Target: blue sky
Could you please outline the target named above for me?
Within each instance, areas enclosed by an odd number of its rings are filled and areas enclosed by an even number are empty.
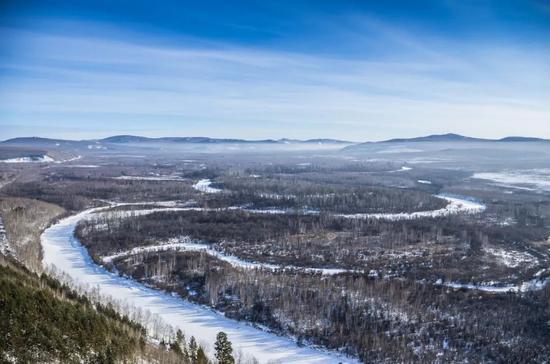
[[[302,138],[329,137],[360,141],[453,132],[488,138],[515,135],[550,137],[550,0],[496,1],[188,1],[41,1],[3,1],[0,10],[0,139],[31,135],[68,138],[92,138],[120,134],[264,138]]]

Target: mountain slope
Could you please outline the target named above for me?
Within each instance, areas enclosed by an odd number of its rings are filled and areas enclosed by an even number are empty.
[[[540,138],[511,136],[498,139],[487,139],[470,137],[452,133],[446,134],[437,134],[420,137],[408,138],[399,138],[376,142],[368,142],[351,145],[341,149],[344,151],[350,152],[368,150],[376,150],[386,148],[396,148],[399,146],[411,146],[422,145],[426,146],[442,144],[443,143],[450,146],[455,145],[467,145],[470,143],[485,143],[488,145],[495,145],[499,144],[503,145],[509,143],[541,143],[550,142],[550,140]]]
[[[474,138],[452,133],[446,134],[438,134],[421,137],[410,138],[392,139],[381,142],[384,143],[391,143],[414,142],[452,142],[475,141],[490,141],[487,139]]]
[[[44,274],[40,277],[28,271],[14,262],[10,262],[0,257],[0,349],[0,361],[25,363],[38,362],[62,362],[66,363],[87,362],[98,362],[105,363],[133,359],[136,353],[140,353],[145,344],[145,330],[139,325],[119,315],[109,308],[101,305],[94,305],[85,298]]]

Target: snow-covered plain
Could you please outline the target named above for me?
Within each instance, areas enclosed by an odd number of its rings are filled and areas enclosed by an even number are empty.
[[[546,191],[550,191],[550,169],[546,168],[541,169],[519,170],[509,170],[498,172],[475,173],[471,178],[493,181],[499,186],[518,189],[535,191],[537,190]]]
[[[216,189],[218,188],[211,187],[212,181],[209,179],[202,179],[193,185],[193,188],[201,192],[206,193],[217,193],[221,192],[221,189]]]
[[[247,261],[233,255],[225,254],[212,248],[212,247],[206,244],[194,242],[188,237],[183,237],[170,240],[166,242],[154,245],[138,247],[111,255],[103,257],[102,260],[105,263],[109,263],[116,259],[134,255],[170,251],[184,251],[203,252],[228,263],[235,267],[246,269],[264,269],[273,271],[284,270],[297,270],[308,273],[319,273],[325,275],[332,275],[352,272],[358,272],[355,270],[350,270],[334,268],[318,268],[291,266],[289,265],[285,266],[274,264]]]
[[[227,318],[221,314],[206,307],[196,305],[172,295],[146,287],[130,279],[118,276],[95,264],[85,249],[74,235],[75,226],[82,219],[90,218],[90,214],[103,209],[94,208],[61,220],[44,231],[41,237],[42,246],[44,251],[43,262],[45,266],[54,266],[71,277],[79,284],[98,288],[101,294],[126,302],[131,305],[146,309],[174,327],[179,328],[189,337],[193,335],[211,354],[216,334],[220,331],[226,332],[233,344],[236,351],[240,350],[247,355],[252,355],[263,363],[271,361],[290,362],[299,364],[320,363],[360,363],[356,360],[344,357],[337,354],[308,347],[298,347],[291,339],[278,336]]]

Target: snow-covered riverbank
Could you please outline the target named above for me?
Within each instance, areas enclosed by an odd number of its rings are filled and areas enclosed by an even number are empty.
[[[44,231],[41,237],[44,253],[43,262],[46,267],[52,265],[72,278],[78,283],[92,287],[98,287],[100,293],[126,302],[131,305],[146,309],[174,327],[182,329],[188,336],[193,335],[211,352],[217,331],[225,331],[233,343],[235,350],[242,350],[245,354],[254,356],[263,363],[270,361],[290,362],[299,364],[314,363],[358,363],[357,360],[343,357],[337,354],[308,347],[299,347],[290,339],[265,332],[249,325],[226,318],[221,314],[210,309],[144,286],[130,279],[124,278],[110,272],[94,263],[86,250],[74,236],[75,227],[79,221],[90,217],[93,212],[102,209],[91,209],[61,220]]]
[[[486,206],[480,203],[462,198],[443,195],[437,195],[436,197],[446,200],[448,203],[444,208],[436,210],[422,211],[407,213],[370,213],[348,214],[337,214],[336,216],[347,218],[365,218],[389,220],[411,220],[421,218],[432,218],[458,214],[474,214],[482,212],[486,209]]]
[[[484,204],[463,198],[456,197],[452,197],[445,195],[436,195],[448,202],[447,206],[438,210],[421,211],[409,213],[369,213],[347,214],[334,214],[334,216],[353,219],[379,219],[396,221],[401,220],[411,220],[421,218],[433,218],[457,214],[475,214],[483,212],[486,208]],[[121,218],[125,217],[140,216],[151,214],[156,212],[181,211],[228,211],[241,210],[249,213],[264,214],[281,214],[292,213],[314,215],[320,212],[316,210],[278,209],[253,209],[236,206],[217,208],[208,208],[183,206],[176,201],[168,201],[168,202],[134,203],[110,203],[114,206],[148,205],[159,206],[146,209],[132,210],[122,210],[106,211],[95,216],[116,217]]]

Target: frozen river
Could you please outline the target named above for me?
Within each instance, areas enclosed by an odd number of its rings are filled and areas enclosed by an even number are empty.
[[[216,334],[220,331],[226,332],[233,344],[235,352],[241,350],[246,355],[252,355],[262,363],[270,361],[290,362],[302,364],[311,363],[358,363],[357,360],[347,358],[334,353],[307,347],[299,347],[290,339],[265,332],[252,326],[229,319],[209,308],[194,304],[160,291],[149,288],[133,280],[121,277],[94,263],[87,251],[73,235],[77,222],[92,215],[93,210],[88,210],[59,221],[43,232],[41,239],[44,252],[43,262],[45,266],[53,265],[59,270],[67,274],[79,284],[98,287],[101,294],[126,302],[131,305],[145,309],[158,316],[165,322],[176,328],[180,328],[189,338],[192,334],[211,354]]]

